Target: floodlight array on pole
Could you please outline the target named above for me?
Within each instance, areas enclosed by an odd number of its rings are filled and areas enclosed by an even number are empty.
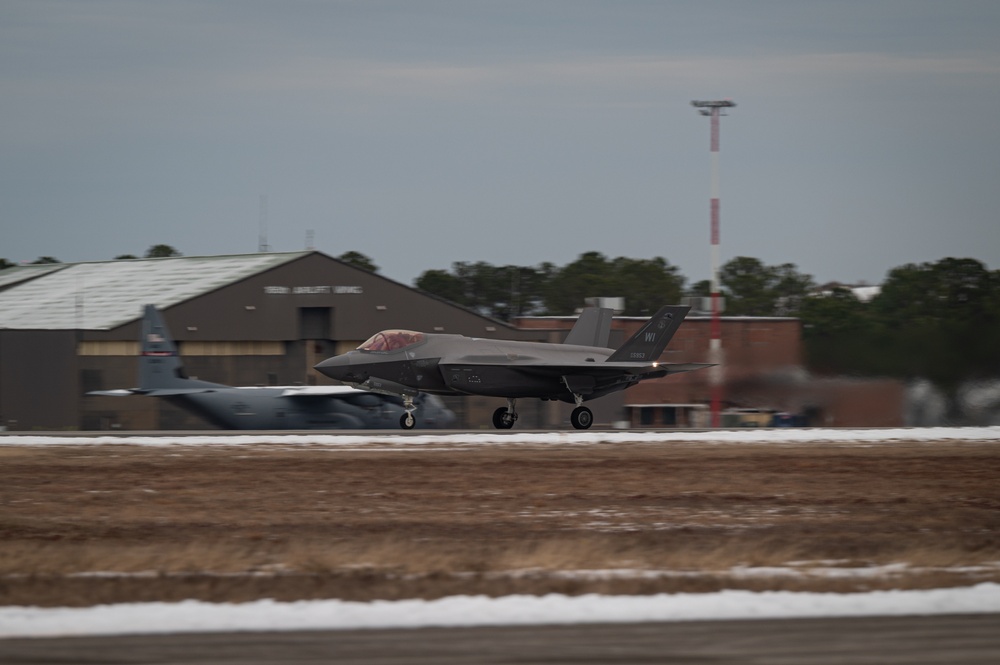
[[[720,224],[720,199],[719,152],[720,116],[725,115],[724,109],[736,107],[732,100],[697,101],[690,102],[701,115],[711,118],[711,139],[710,143],[711,165],[710,212],[711,264],[711,331],[709,355],[709,362],[716,364],[710,370],[711,396],[711,427],[721,426],[721,407],[724,378],[723,371],[723,355],[721,335],[721,308],[719,266]]]

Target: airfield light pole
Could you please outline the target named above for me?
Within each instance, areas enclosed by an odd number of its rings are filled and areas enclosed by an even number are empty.
[[[720,132],[720,116],[725,115],[724,109],[736,107],[732,100],[696,101],[691,102],[701,115],[709,117],[711,121],[711,139],[710,144],[711,162],[710,217],[711,259],[711,330],[709,354],[709,362],[714,363],[715,367],[710,368],[711,398],[711,427],[721,427],[721,409],[723,386],[723,356],[720,319],[721,309],[719,270],[720,220],[719,136]]]

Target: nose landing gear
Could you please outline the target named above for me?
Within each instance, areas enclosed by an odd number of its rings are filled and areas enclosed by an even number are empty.
[[[407,430],[415,428],[415,420],[414,413],[416,408],[413,402],[413,395],[403,395],[403,399],[405,412],[400,418],[400,427]]]
[[[493,424],[496,429],[511,429],[518,418],[515,408],[515,400],[511,398],[507,398],[508,406],[498,408],[494,413],[492,419]]]

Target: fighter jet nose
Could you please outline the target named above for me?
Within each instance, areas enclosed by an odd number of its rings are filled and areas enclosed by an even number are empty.
[[[350,359],[346,355],[342,355],[329,358],[315,365],[314,369],[334,379],[344,381],[349,381],[351,376]]]
[[[351,384],[363,383],[369,377],[369,373],[354,363],[353,352],[349,353],[329,358],[315,365],[314,368],[327,376],[336,380]]]

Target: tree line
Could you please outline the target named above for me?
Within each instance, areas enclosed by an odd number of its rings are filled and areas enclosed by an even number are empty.
[[[498,319],[506,320],[525,315],[570,315],[579,309],[588,297],[625,297],[625,316],[651,315],[664,303],[677,303],[684,297],[710,296],[710,282],[706,280],[688,286],[677,268],[661,257],[650,259],[610,258],[598,252],[587,252],[562,268],[546,262],[536,266],[495,266],[485,262],[455,262],[450,270],[427,270],[414,281],[417,288]],[[721,293],[726,299],[726,314],[742,316],[796,315],[804,298],[817,289],[812,276],[799,272],[794,264],[766,265],[757,258],[736,257],[720,268]]]
[[[953,399],[961,383],[974,380],[1000,377],[1000,271],[990,271],[978,259],[946,258],[932,263],[908,264],[892,269],[881,286],[880,293],[868,302],[861,302],[847,289],[834,289],[828,296],[804,298],[797,316],[803,321],[803,338],[809,370],[824,373],[890,376],[905,379],[927,378]]]
[[[885,376],[907,380],[919,378],[929,379],[953,399],[960,384],[970,380],[1000,377],[1000,271],[990,271],[982,262],[969,258],[945,258],[935,262],[903,265],[890,270],[877,295],[864,302],[849,288],[835,285],[824,289],[790,262],[771,266],[753,257],[735,257],[720,268],[720,293],[725,299],[725,316],[789,316],[801,319],[806,367],[814,373],[834,375]],[[562,268],[546,263],[533,267],[491,265],[487,263],[453,263],[451,271],[428,270],[415,281],[418,288],[503,321],[526,314],[569,315],[583,305],[585,298],[594,296],[624,296],[626,315],[648,315],[664,303],[676,303],[686,296],[709,296],[711,287],[707,280],[687,286],[678,269],[663,258],[646,259],[612,258],[590,251]]]
[[[684,279],[676,267],[660,257],[646,260],[621,257],[611,259],[598,252],[583,253],[576,261],[562,267],[546,262],[536,266],[494,265],[484,262],[455,262],[450,270],[427,270],[414,281],[417,288],[494,318],[507,321],[523,315],[569,315],[578,310],[588,297],[625,296],[625,315],[652,314],[661,304],[679,301],[683,294]]]
[[[177,257],[182,256],[181,252],[169,245],[163,244],[157,244],[150,247],[142,258],[158,258]],[[28,265],[55,264],[62,263],[58,259],[50,256],[42,256],[37,259],[28,263]],[[4,258],[0,258],[0,269],[18,266],[18,264],[11,262]],[[114,257],[114,260],[119,260],[136,259],[140,257],[132,254],[123,254]]]
[[[357,267],[372,272],[377,272],[378,268],[370,258],[359,252],[353,251],[348,251],[336,258]],[[142,258],[160,258],[179,257],[183,255],[180,251],[170,245],[164,244],[157,244],[149,247]],[[57,259],[50,256],[42,256],[27,265],[52,264],[62,263]],[[4,258],[0,258],[0,270],[19,265]],[[121,260],[138,259],[138,255],[130,254],[123,254],[114,256],[114,260]]]

